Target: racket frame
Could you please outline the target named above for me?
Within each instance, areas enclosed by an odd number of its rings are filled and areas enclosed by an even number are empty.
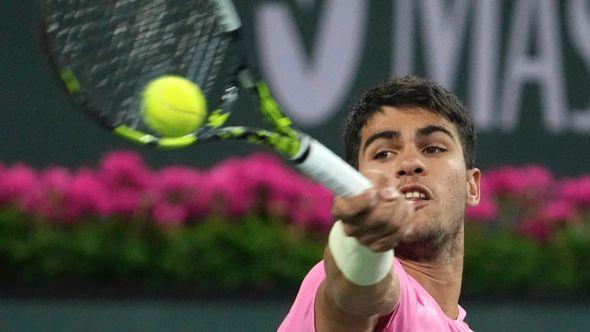
[[[355,195],[372,186],[371,182],[330,150],[314,139],[293,128],[291,120],[282,113],[265,82],[255,75],[245,53],[247,48],[242,36],[239,16],[231,0],[210,0],[214,5],[225,33],[229,35],[229,45],[226,51],[232,58],[227,61],[237,60],[231,69],[229,77],[219,98],[219,106],[209,114],[204,125],[193,133],[179,137],[161,137],[140,131],[124,124],[112,125],[89,105],[84,90],[73,72],[66,67],[59,67],[57,61],[52,61],[72,99],[80,107],[88,109],[88,114],[96,121],[120,136],[134,143],[166,149],[182,148],[197,143],[233,139],[244,139],[250,142],[271,147],[282,154],[304,173],[313,179],[323,184],[338,195],[345,196]],[[232,107],[242,89],[247,90],[257,98],[260,111],[272,126],[272,130],[235,126],[223,126],[230,116]],[[51,59],[54,55],[49,45],[46,45]]]

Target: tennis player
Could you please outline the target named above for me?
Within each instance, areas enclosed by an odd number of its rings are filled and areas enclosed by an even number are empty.
[[[314,266],[303,281],[293,305],[278,331],[471,331],[465,320],[466,312],[459,305],[464,255],[464,213],[466,205],[477,205],[480,194],[480,172],[475,166],[475,133],[474,126],[463,105],[455,96],[429,80],[413,76],[390,80],[368,91],[352,108],[346,123],[344,137],[347,160],[373,182],[374,187],[357,196],[346,198],[336,196],[332,211],[336,222],[332,228],[323,261]]]

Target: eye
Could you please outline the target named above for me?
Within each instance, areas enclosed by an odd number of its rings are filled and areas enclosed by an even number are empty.
[[[394,156],[394,153],[392,151],[386,150],[385,150],[377,152],[374,156],[374,159],[379,160],[385,160],[389,159]]]
[[[441,147],[435,146],[428,146],[422,151],[426,154],[438,154],[447,151],[447,150]]]

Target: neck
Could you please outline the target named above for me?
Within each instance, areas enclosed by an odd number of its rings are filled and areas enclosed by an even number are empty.
[[[458,308],[458,304],[461,288],[463,266],[464,244],[464,229],[462,226],[456,237],[447,243],[437,255],[427,260],[416,260],[400,257],[398,259],[407,272],[430,294],[439,305],[444,313],[449,317],[453,319],[457,318],[459,313]]]

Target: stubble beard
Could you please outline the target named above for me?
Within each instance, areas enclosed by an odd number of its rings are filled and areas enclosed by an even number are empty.
[[[401,258],[418,262],[427,262],[439,259],[453,259],[457,250],[463,248],[458,248],[457,244],[461,243],[459,238],[462,234],[464,219],[463,214],[454,217],[448,229],[443,228],[441,221],[437,218],[430,219],[426,228],[422,230],[417,231],[406,239],[398,244],[395,249],[395,255]]]
[[[459,190],[453,190],[442,194],[438,197],[448,197],[438,207],[434,206],[431,209],[427,206],[415,213],[422,214],[423,223],[415,229],[414,233],[400,242],[395,249],[395,255],[401,258],[418,262],[430,262],[437,260],[448,261],[463,256],[463,234],[465,210],[465,206],[461,198],[466,196],[466,193]],[[456,179],[448,184],[448,188],[462,188],[460,181]]]

